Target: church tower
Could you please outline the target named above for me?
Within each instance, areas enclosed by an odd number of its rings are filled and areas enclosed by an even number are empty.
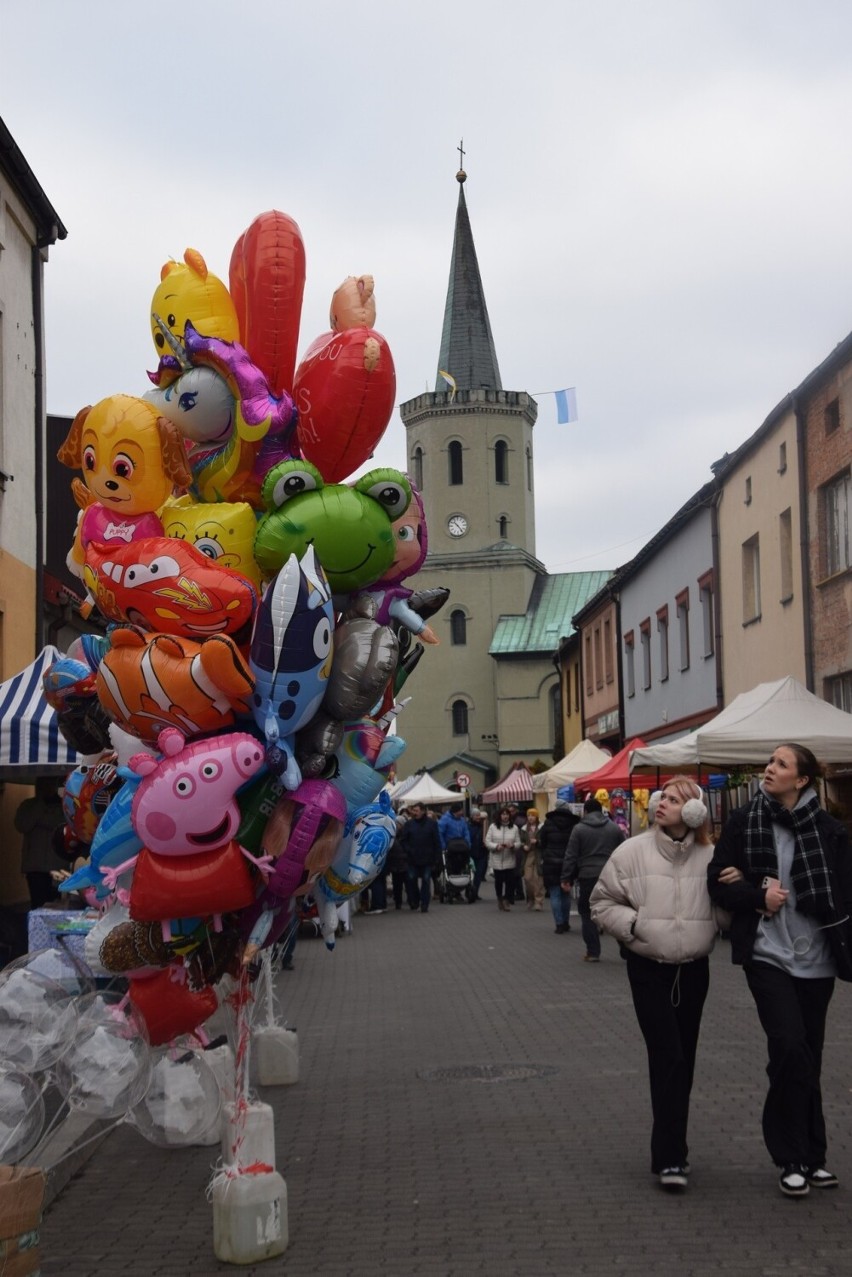
[[[406,774],[425,766],[446,783],[457,772],[470,774],[474,792],[494,780],[509,760],[509,743],[499,741],[497,665],[489,654],[500,616],[523,617],[535,585],[546,573],[535,552],[533,433],[538,404],[528,393],[503,389],[464,193],[465,173],[461,168],[454,240],[435,389],[402,404],[399,411],[407,433],[408,470],[424,499],[430,549],[422,571],[407,584],[417,590],[444,584],[452,590],[449,602],[430,622],[441,643],[427,648],[411,681],[412,704],[409,722],[403,714],[398,728],[409,744],[401,766]]]

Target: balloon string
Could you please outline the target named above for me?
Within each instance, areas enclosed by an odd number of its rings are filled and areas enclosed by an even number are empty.
[[[51,1171],[63,1161],[67,1158],[81,1150],[97,1140],[104,1138],[111,1132],[127,1120],[126,1115],[122,1115],[111,1124],[102,1130],[97,1132],[80,1143],[74,1145],[60,1157],[44,1168],[47,1171]]]
[[[0,1148],[0,1159],[4,1156],[6,1152],[13,1144],[14,1138],[18,1130],[32,1111],[42,1102],[44,1093],[48,1085],[48,1079],[45,1077],[42,1082],[38,1099],[36,1100],[26,1108],[13,1129],[9,1133],[6,1139]],[[37,1145],[43,1142],[44,1134],[42,1134],[37,1142]]]
[[[70,1106],[63,1100],[32,1151],[29,1155],[30,1159],[35,1159],[57,1127],[70,1110]]]

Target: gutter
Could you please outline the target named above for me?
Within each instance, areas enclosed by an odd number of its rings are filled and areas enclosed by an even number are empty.
[[[809,512],[806,437],[806,415],[796,394],[792,404],[796,422],[796,438],[798,473],[799,516],[800,528],[800,563],[802,583],[803,632],[806,684],[808,691],[815,692],[813,637],[813,624],[810,585],[811,581],[809,535]]]
[[[40,652],[43,646],[44,632],[43,618],[45,585],[44,551],[45,539],[44,516],[44,468],[46,433],[44,323],[44,290],[43,267],[49,245],[55,244],[61,229],[54,223],[48,231],[39,233],[31,250],[31,283],[34,339],[34,498],[36,525],[35,612],[35,653]]]
[[[716,702],[718,711],[724,708],[724,690],[722,660],[721,589],[719,543],[720,539],[718,510],[723,491],[721,483],[715,479],[716,491],[710,504],[712,561],[714,587],[713,596],[714,628],[714,656],[716,684]]]

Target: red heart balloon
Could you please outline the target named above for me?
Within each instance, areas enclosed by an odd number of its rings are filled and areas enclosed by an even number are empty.
[[[372,455],[388,424],[394,405],[396,389],[395,368],[388,343],[381,334],[371,328],[357,327],[323,335],[310,346],[296,372],[292,395],[299,412],[298,439],[303,455],[319,468],[326,483],[341,482]]]
[[[240,343],[248,352],[253,363],[265,374],[273,395],[278,396],[285,390],[289,391],[293,382],[306,271],[305,248],[297,222],[283,212],[272,210],[258,215],[237,242],[232,252],[229,273],[229,290],[237,312],[240,330]]]
[[[143,1019],[151,1046],[162,1045],[181,1035],[191,1032],[206,1021],[217,1009],[218,999],[214,989],[209,986],[199,991],[192,991],[188,985],[172,979],[173,968],[166,968],[150,976],[129,980],[129,995],[132,1005]]]

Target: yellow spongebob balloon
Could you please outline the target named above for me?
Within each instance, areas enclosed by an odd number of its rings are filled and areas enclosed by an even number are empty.
[[[261,578],[253,553],[253,548],[257,525],[256,515],[247,502],[200,503],[192,504],[177,500],[166,505],[160,513],[166,536],[186,541],[215,561],[220,566],[238,571],[259,587]]]
[[[204,258],[196,249],[186,248],[183,263],[172,260],[166,262],[161,271],[161,281],[154,293],[151,305],[151,328],[154,342],[160,355],[170,354],[169,338],[160,325],[165,325],[174,339],[179,343],[183,343],[186,321],[190,320],[197,331],[206,337],[216,337],[231,342],[239,341],[239,325],[236,310],[226,285],[216,276],[208,271]]]

